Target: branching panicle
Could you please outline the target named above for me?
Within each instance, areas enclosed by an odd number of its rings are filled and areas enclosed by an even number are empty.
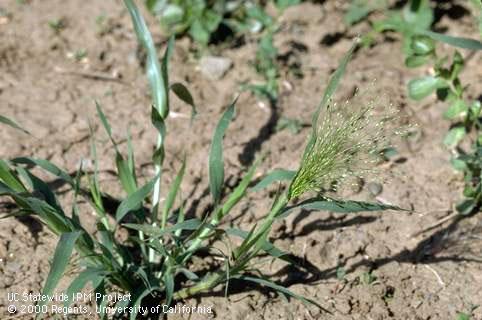
[[[354,105],[353,101],[348,101],[344,104],[330,104],[320,115],[319,125],[316,129],[316,139],[311,149],[302,161],[299,171],[290,188],[290,198],[297,197],[309,191],[322,192],[334,183],[338,183],[351,176],[362,176],[366,174],[375,172],[375,166],[379,159],[379,152],[390,143],[389,136],[400,134],[398,130],[390,131],[387,127],[388,122],[396,119],[396,113],[377,110],[377,104],[373,101],[359,107]]]

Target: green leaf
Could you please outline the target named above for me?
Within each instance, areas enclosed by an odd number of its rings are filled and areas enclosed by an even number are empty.
[[[408,89],[410,98],[418,101],[428,96],[433,93],[436,89],[440,87],[445,83],[443,80],[433,76],[428,76],[424,77],[411,80],[408,84]]]
[[[468,169],[468,167],[466,161],[462,160],[458,158],[454,158],[456,159],[451,159],[450,161],[453,168],[458,171],[463,171]]]
[[[133,0],[124,0],[124,3],[128,10],[139,42],[145,49],[147,53],[146,70],[150,86],[154,105],[163,117],[167,116],[168,111],[167,88],[164,77],[162,76],[161,69],[157,55],[157,51],[155,47],[154,42],[145,22]]]
[[[130,167],[128,160],[124,159],[120,153],[116,152],[116,156],[115,158],[118,175],[120,181],[123,188],[126,192],[129,195],[136,191],[137,185],[136,179],[133,172]]]
[[[463,138],[466,134],[466,130],[464,126],[460,125],[459,125],[450,129],[443,141],[446,146],[452,148],[456,146]]]
[[[183,84],[179,83],[173,83],[171,86],[171,90],[174,92],[177,97],[187,104],[191,106],[191,120],[193,120],[197,114],[197,112],[193,97],[189,91]]]
[[[133,310],[139,311],[142,300],[149,294],[153,291],[158,290],[162,290],[160,287],[156,286],[148,288],[143,288],[136,291],[138,292],[133,293],[132,298],[133,303],[132,306]],[[136,320],[137,316],[137,312],[134,312],[130,313],[130,320]]]
[[[165,105],[163,108],[159,109],[159,113],[163,119],[167,118],[169,110],[169,61],[172,56],[174,48],[174,38],[175,37],[171,36],[168,41],[165,50],[161,63],[161,74],[163,79],[163,83],[164,87],[163,88],[165,96],[166,96]]]
[[[20,157],[12,159],[12,162],[20,164],[24,164],[38,166],[48,172],[55,176],[60,178],[72,186],[75,186],[75,182],[72,178],[69,173],[61,169],[49,161],[44,159],[40,159],[28,157]]]
[[[113,139],[112,134],[112,130],[110,125],[100,105],[97,101],[95,101],[96,107],[97,112],[103,126],[109,138],[116,149],[117,152],[117,145]]]
[[[185,14],[185,10],[181,7],[177,5],[173,4],[167,4],[163,1],[156,0],[159,8],[158,9],[154,8],[154,13],[160,13],[159,19],[161,20],[161,24],[168,29],[174,28],[178,24],[182,23],[182,20]]]
[[[185,172],[186,164],[186,158],[184,157],[181,168],[180,169],[176,176],[175,180],[174,181],[171,185],[167,196],[165,202],[162,215],[162,220],[161,225],[163,229],[167,221],[168,215],[175,201],[178,192]]]
[[[68,299],[64,304],[65,307],[67,307],[73,302],[72,298],[75,294],[79,292],[85,287],[88,282],[92,282],[94,284],[100,282],[102,278],[104,278],[107,273],[103,270],[91,268],[87,268],[87,269],[78,274],[77,276],[71,283],[65,292],[68,298]]]
[[[217,217],[218,223],[222,218],[229,213],[232,208],[245,196],[247,189],[252,179],[256,169],[261,159],[258,159],[251,167],[237,186],[231,193],[219,212],[219,216]]]
[[[30,132],[23,128],[18,124],[14,121],[4,116],[0,115],[0,123],[1,123],[5,124],[11,127],[21,131],[27,134],[30,134]]]
[[[425,64],[430,60],[430,57],[428,56],[408,56],[405,61],[405,65],[409,68],[415,68]]]
[[[473,211],[477,206],[477,202],[473,199],[466,199],[456,205],[456,210],[462,215],[467,215],[473,212]]]
[[[48,204],[64,215],[63,211],[55,195],[48,185],[48,184],[27,170],[18,171],[21,174],[25,181],[27,181],[34,192],[37,192],[43,196],[43,200]]]
[[[159,175],[156,176],[146,184],[135,191],[122,201],[116,211],[116,220],[119,221],[129,212],[138,209],[142,204],[144,200],[152,191],[157,180]]]
[[[421,0],[423,1],[415,0],[417,1],[412,1],[403,8],[402,13],[405,24],[406,31],[413,33],[415,33],[415,29],[420,30],[428,30],[432,24],[434,19],[434,15],[433,10],[430,6],[429,1]],[[418,2],[415,6],[414,2]]]
[[[267,280],[255,277],[240,275],[236,275],[231,278],[233,278],[253,282],[270,288],[276,290],[276,291],[299,300],[306,304],[311,304],[318,307],[322,310],[331,314],[332,313],[325,309],[319,304],[313,300],[304,297],[293,292],[286,288]]]
[[[42,291],[43,295],[51,296],[54,290],[61,278],[65,270],[68,265],[75,243],[81,234],[81,231],[76,231],[62,234],[56,247],[51,268],[48,275]],[[40,301],[39,304],[41,306],[45,305],[46,301]]]
[[[351,213],[371,211],[393,210],[402,211],[407,211],[403,209],[396,206],[383,204],[379,203],[372,203],[348,200],[347,201],[337,200],[325,198],[312,198],[314,199],[309,199],[292,206],[286,208],[281,212],[277,218],[284,218],[290,214],[293,210],[297,209],[301,209],[319,211],[326,211],[340,213]]]
[[[444,117],[447,119],[453,119],[464,114],[468,111],[468,107],[463,100],[459,99],[455,100],[450,106],[444,113]]]
[[[461,37],[456,37],[442,34],[438,33],[428,30],[417,30],[417,33],[427,36],[437,41],[443,42],[452,46],[472,50],[482,50],[482,44],[480,41],[472,39]]]
[[[203,15],[202,19],[200,21],[202,22],[204,29],[208,31],[210,34],[214,32],[218,29],[220,23],[221,23],[223,18],[221,14],[213,10],[206,10]]]
[[[222,145],[225,132],[231,120],[233,119],[235,111],[235,106],[237,99],[227,108],[227,109],[223,114],[216,127],[212,141],[209,156],[209,175],[210,191],[215,204],[218,204],[221,198],[222,189],[224,182],[223,146]]]
[[[175,284],[174,283],[174,278],[171,272],[170,273],[169,270],[164,274],[163,278],[165,287],[166,297],[166,304],[169,305],[170,305],[172,300],[174,289]]]
[[[352,1],[348,9],[343,18],[345,25],[346,23],[349,27],[350,26],[362,20],[366,17],[373,11],[376,9],[374,6],[370,6],[368,2],[369,1]]]
[[[251,189],[253,192],[257,192],[267,187],[274,182],[281,181],[291,181],[294,177],[296,175],[296,171],[281,169],[276,169],[271,172],[267,175],[260,181]]]
[[[411,48],[414,54],[419,55],[427,55],[433,52],[435,48],[435,43],[432,39],[427,36],[422,36],[418,35],[411,38]]]
[[[457,316],[456,320],[470,320],[470,315],[462,312],[459,312],[457,315]]]
[[[27,190],[20,179],[18,177],[9,167],[8,163],[0,158],[0,181],[1,181],[7,185],[8,187],[17,192],[23,192],[27,191]]]
[[[128,152],[127,158],[128,166],[132,176],[133,176],[135,180],[136,177],[135,172],[135,162],[134,149],[132,143],[131,135],[130,131],[130,127],[128,127],[127,134],[127,154]]]
[[[178,271],[184,274],[189,280],[196,281],[200,279],[198,275],[191,271],[185,268],[179,268]]]
[[[164,235],[173,233],[179,230],[195,230],[203,223],[198,219],[189,219],[171,226],[164,229],[154,226],[147,224],[123,224],[124,227],[136,230],[141,231],[150,236],[156,237],[160,237]]]
[[[210,34],[208,30],[204,27],[203,23],[198,19],[197,19],[195,20],[194,20],[190,27],[189,32],[190,36],[192,37],[194,41],[204,46],[208,44],[210,38]]]
[[[266,252],[270,255],[276,258],[280,258],[288,254],[274,246],[271,242],[267,241],[264,241],[261,246],[261,249]],[[225,230],[227,234],[235,236],[243,239],[247,239],[251,232],[247,232],[236,228],[229,228]]]

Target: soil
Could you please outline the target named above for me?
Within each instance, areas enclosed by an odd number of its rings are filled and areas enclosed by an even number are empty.
[[[446,106],[432,97],[417,103],[407,97],[406,83],[412,78],[431,71],[422,68],[410,70],[404,67],[400,39],[394,33],[377,37],[375,46],[357,51],[336,95],[342,101],[352,96],[354,88],[367,88],[375,78],[376,96],[385,96],[417,125],[414,136],[399,146],[397,160],[382,168],[389,177],[383,182],[382,192],[375,196],[370,193],[370,180],[349,195],[353,198],[389,202],[411,210],[404,212],[379,212],[344,215],[326,212],[297,212],[273,227],[272,240],[279,247],[294,254],[298,264],[290,265],[277,261],[263,266],[263,271],[278,283],[299,294],[312,298],[333,314],[329,314],[294,300],[287,300],[262,287],[234,284],[229,297],[224,298],[224,287],[183,302],[188,305],[212,306],[213,315],[194,314],[190,319],[351,319],[456,320],[458,311],[468,313],[482,301],[482,221],[479,215],[460,220],[452,220],[428,232],[413,236],[417,232],[447,216],[462,194],[462,177],[449,166],[450,152],[443,147],[442,139],[450,124],[441,117]],[[102,173],[101,184],[113,196],[123,196],[112,173],[115,169],[113,150],[95,115],[94,99],[99,101],[111,121],[115,139],[124,141],[128,126],[135,146],[137,169],[144,180],[153,174],[150,158],[156,136],[149,119],[150,105],[148,87],[130,20],[120,1],[65,0],[25,1],[1,0],[0,8],[0,114],[14,118],[31,132],[32,137],[0,125],[0,158],[31,156],[47,159],[73,173],[82,162],[88,168],[93,165],[89,155],[89,120],[94,124]],[[289,9],[281,17],[281,30],[274,38],[282,56],[296,62],[303,76],[296,78],[286,65],[282,68],[280,100],[276,106],[270,106],[247,93],[241,95],[235,120],[228,130],[224,145],[228,187],[232,187],[255,157],[263,153],[267,156],[258,171],[260,176],[275,168],[296,169],[309,130],[306,126],[296,135],[287,130],[275,131],[276,122],[281,117],[293,118],[309,125],[311,114],[320,99],[328,78],[357,35],[370,29],[366,21],[348,29],[343,25],[343,1],[303,3]],[[188,171],[182,187],[189,214],[200,216],[209,206],[207,171],[207,155],[214,126],[224,108],[240,92],[240,82],[259,79],[250,64],[256,48],[253,41],[224,49],[218,53],[233,60],[234,64],[221,81],[207,79],[199,72],[198,63],[189,40],[180,38],[177,42],[171,65],[171,80],[185,83],[191,89],[200,114],[191,126],[189,119],[189,109],[173,97],[172,110],[178,116],[169,118],[165,178],[167,184],[173,177],[184,153],[188,152]],[[34,218],[0,219],[0,314],[2,319],[31,319],[30,315],[8,314],[8,292],[40,292],[57,239]],[[225,224],[235,223],[246,229],[263,216],[272,201],[273,193],[251,194]],[[442,10],[436,27],[453,35],[479,38],[474,18],[467,12],[454,16]],[[461,51],[468,61],[460,78],[469,85],[467,99],[477,99],[482,92],[482,54]],[[145,12],[149,26],[160,51],[164,49],[166,39],[155,20]],[[72,201],[68,186],[53,183],[63,202],[68,208]],[[92,209],[82,207],[82,220],[88,228],[94,220]],[[60,20],[65,25],[58,33],[48,23]],[[474,310],[471,319],[482,319],[481,307]],[[447,54],[454,52],[449,46],[438,45]],[[167,319],[188,318],[177,314],[170,314]],[[4,202],[2,211],[9,212]]]

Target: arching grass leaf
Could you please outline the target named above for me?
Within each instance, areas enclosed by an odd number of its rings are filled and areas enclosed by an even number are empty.
[[[379,203],[372,203],[348,200],[349,201],[345,201],[323,198],[314,198],[299,203],[295,205],[287,207],[276,217],[279,218],[284,218],[290,214],[293,210],[297,209],[301,209],[319,211],[326,211],[340,213],[351,213],[371,211],[393,210],[402,211],[408,211],[396,206],[383,204]]]
[[[1,123],[5,124],[11,127],[21,131],[27,134],[30,134],[30,132],[23,128],[18,124],[14,121],[4,116],[0,115],[0,123]]]
[[[48,275],[41,294],[50,296],[60,280],[65,270],[68,265],[70,258],[76,242],[82,232],[76,231],[62,234],[56,247],[50,271]],[[40,306],[44,305],[47,301],[40,301],[39,304]]]
[[[223,143],[225,132],[230,122],[234,118],[236,99],[227,109],[223,114],[215,130],[211,145],[209,156],[209,175],[210,191],[215,204],[218,204],[221,198],[222,189],[224,182],[224,176]]]
[[[121,202],[119,206],[116,211],[116,220],[119,221],[129,212],[135,210],[139,208],[146,197],[151,193],[158,178],[157,176],[151,180],[146,184],[131,194]]]

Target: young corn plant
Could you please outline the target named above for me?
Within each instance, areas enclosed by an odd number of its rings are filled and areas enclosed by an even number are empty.
[[[53,293],[70,262],[74,250],[77,254],[76,265],[81,269],[65,291],[69,297],[90,284],[96,294],[115,292],[130,293],[131,299],[115,302],[117,316],[128,316],[134,320],[141,305],[154,300],[166,304],[214,289],[217,285],[224,285],[227,293],[231,279],[249,281],[322,308],[319,303],[299,295],[275,283],[263,276],[254,264],[258,257],[269,255],[276,259],[286,259],[286,253],[277,248],[270,242],[269,235],[274,222],[301,208],[313,211],[352,212],[389,210],[402,210],[396,206],[330,198],[325,189],[329,183],[372,170],[374,164],[373,159],[383,147],[378,145],[388,118],[376,114],[370,105],[346,111],[342,105],[332,104],[331,99],[341,79],[355,46],[345,55],[330,81],[322,99],[313,116],[311,133],[297,171],[275,170],[253,186],[253,179],[259,159],[248,169],[239,183],[230,194],[224,194],[223,137],[235,113],[235,100],[224,112],[215,129],[209,154],[209,187],[212,198],[212,211],[203,219],[196,218],[186,219],[179,191],[188,164],[184,159],[171,185],[161,188],[161,180],[166,132],[165,122],[169,115],[169,92],[172,91],[195,110],[192,96],[182,84],[169,84],[168,64],[174,41],[169,42],[165,53],[160,63],[149,31],[133,0],[123,0],[131,17],[138,40],[147,52],[147,73],[152,95],[151,122],[158,131],[158,138],[152,160],[155,171],[154,176],[144,184],[140,184],[137,178],[133,147],[129,138],[127,155],[122,154],[117,141],[113,138],[111,126],[99,103],[96,112],[113,145],[118,179],[126,195],[114,210],[110,209],[105,200],[110,196],[103,192],[98,173],[98,164],[95,140],[92,132],[91,155],[94,160],[94,171],[86,174],[81,166],[74,177],[47,160],[29,157],[0,160],[0,196],[8,197],[18,206],[15,211],[6,214],[10,217],[33,215],[60,238],[53,257],[51,267],[43,288],[43,294],[49,295]],[[279,182],[278,191],[270,209],[259,224],[252,226],[249,231],[223,226],[223,221],[248,192],[255,192],[267,187],[274,182]],[[74,197],[72,206],[69,211],[63,207],[48,184],[33,172],[36,167],[61,179],[71,186]],[[192,260],[201,250],[224,261],[212,272],[194,273]],[[96,213],[96,233],[89,233],[84,226],[77,201],[80,196],[86,198]],[[213,246],[214,241],[230,242],[232,236],[240,239],[240,245],[221,251]],[[96,301],[102,318],[107,318],[108,301],[101,298]],[[0,122],[19,129],[19,125],[7,118],[0,116]],[[129,230],[129,236],[125,241],[118,235],[123,230]],[[161,193],[166,200],[161,202]]]

